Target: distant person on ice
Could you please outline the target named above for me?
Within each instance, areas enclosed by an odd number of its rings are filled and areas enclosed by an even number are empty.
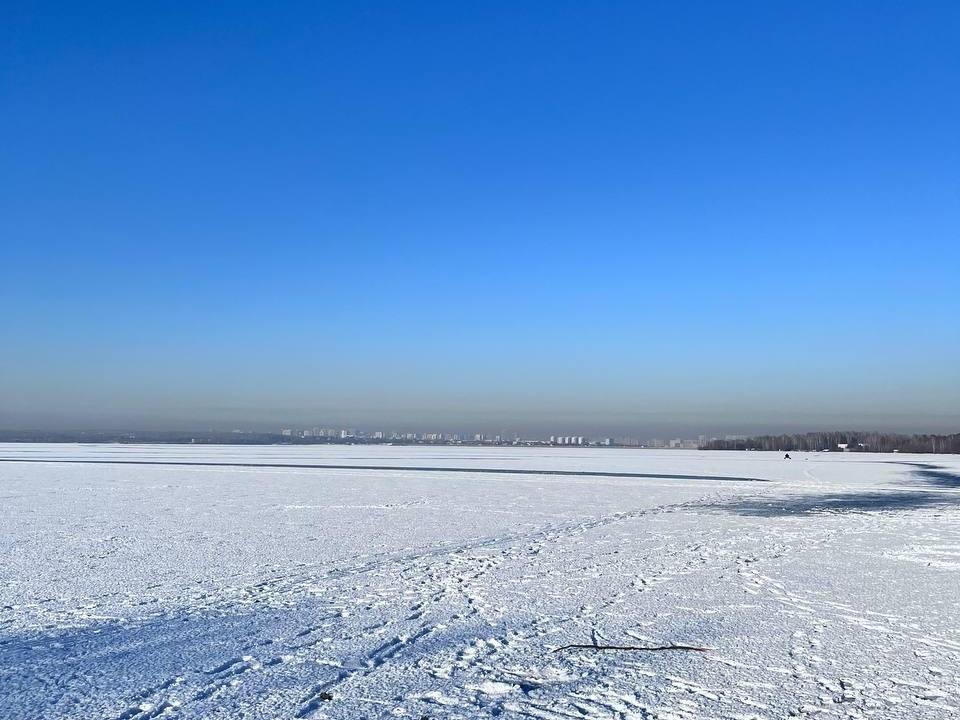
[[[786,453],[784,457],[785,460],[790,460],[791,458],[789,454],[790,453]]]

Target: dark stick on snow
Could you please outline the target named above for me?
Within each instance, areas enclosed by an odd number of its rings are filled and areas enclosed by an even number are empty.
[[[688,651],[705,652],[711,650],[711,648],[674,644],[663,646],[630,646],[608,645],[586,644],[571,644],[556,648],[553,652],[559,652],[564,650],[575,649],[602,651]]]

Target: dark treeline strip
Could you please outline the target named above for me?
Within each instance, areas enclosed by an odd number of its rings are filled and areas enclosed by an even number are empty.
[[[766,435],[735,440],[712,440],[703,445],[701,449],[712,450],[817,451],[833,451],[845,449],[849,451],[862,452],[951,453],[960,453],[960,433],[947,435],[915,434],[911,435],[875,432],[834,431],[796,434]]]

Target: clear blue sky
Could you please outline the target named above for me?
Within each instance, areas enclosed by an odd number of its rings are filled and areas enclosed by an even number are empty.
[[[7,5],[0,37],[0,427],[219,427],[328,422],[413,427],[657,433],[851,427],[957,431],[960,426],[960,6],[954,2],[579,2],[75,3]]]

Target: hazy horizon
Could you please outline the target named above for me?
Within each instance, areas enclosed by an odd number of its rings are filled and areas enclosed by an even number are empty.
[[[0,415],[0,431],[63,432],[228,432],[232,431],[278,433],[282,428],[307,429],[318,427],[341,429],[351,428],[366,432],[434,432],[497,435],[542,438],[552,435],[582,435],[590,437],[624,437],[640,439],[707,436],[746,435],[839,431],[886,432],[905,434],[950,434],[958,432],[958,425],[950,415],[939,419],[924,418],[911,425],[900,416],[896,421],[879,419],[861,420],[851,416],[807,420],[794,412],[783,418],[735,423],[721,418],[695,417],[667,420],[637,412],[628,416],[555,416],[551,419],[523,418],[495,418],[479,414],[473,419],[456,418],[446,421],[405,415],[385,418],[378,415],[354,412],[339,416],[305,411],[280,413],[273,418],[259,419],[237,416],[231,421],[223,415],[191,420],[140,415],[112,416],[100,420],[72,421],[68,418],[37,415],[32,422],[24,420],[31,415],[18,415],[19,422],[10,422]]]

